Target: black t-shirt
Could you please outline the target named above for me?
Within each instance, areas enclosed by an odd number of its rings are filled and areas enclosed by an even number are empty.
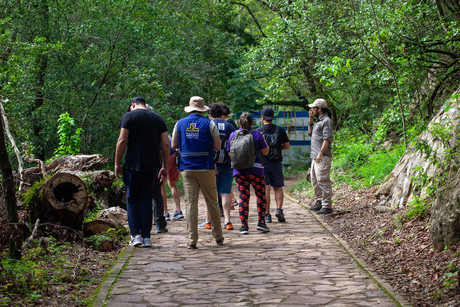
[[[226,121],[232,125],[236,130],[237,128],[237,126],[234,120],[230,118],[226,119]]]
[[[259,130],[262,134],[266,135],[267,134],[273,134],[276,132],[276,128],[278,127],[278,131],[277,146],[280,152],[280,158],[276,160],[268,160],[265,156],[261,155],[262,159],[262,161],[265,165],[267,163],[280,162],[283,160],[281,152],[281,147],[284,143],[289,142],[289,139],[287,134],[285,130],[280,126],[278,126],[274,124],[266,124],[268,125],[264,125],[260,126],[257,130]]]
[[[146,172],[157,171],[161,168],[161,157],[160,153],[161,149],[161,134],[168,131],[166,125],[162,117],[156,113],[148,110],[140,109],[136,109],[126,113],[123,117],[120,124],[120,128],[126,128],[129,132],[125,158],[123,167],[129,170]]]

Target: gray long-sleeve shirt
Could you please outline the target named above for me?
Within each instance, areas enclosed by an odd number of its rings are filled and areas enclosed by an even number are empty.
[[[332,157],[331,149],[332,137],[332,125],[331,120],[328,115],[323,115],[314,123],[311,138],[311,159],[316,159],[321,149],[324,140],[328,140],[329,144],[327,148],[323,153],[323,157],[324,156]]]

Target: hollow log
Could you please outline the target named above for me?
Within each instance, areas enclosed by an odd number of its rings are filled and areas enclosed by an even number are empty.
[[[84,218],[89,202],[89,198],[85,184],[78,176],[67,173],[59,173],[46,180],[44,184],[39,189],[32,199],[29,204],[30,221],[34,221],[39,218],[43,222],[49,222],[58,224],[72,228],[81,231]]]

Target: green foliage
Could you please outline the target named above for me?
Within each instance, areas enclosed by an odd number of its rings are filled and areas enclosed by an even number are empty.
[[[334,157],[332,171],[332,175],[337,183],[345,183],[353,187],[358,188],[362,186],[367,187],[373,186],[381,183],[384,179],[392,170],[403,153],[403,145],[395,146],[389,149],[378,148],[374,143],[370,142],[370,138],[353,130],[342,129],[335,134],[335,139],[333,143],[333,153]]]
[[[9,259],[3,250],[0,254],[0,305],[9,305],[15,296],[19,296],[23,297],[25,303],[33,305],[42,302],[40,299],[47,296],[51,287],[56,284],[74,282],[72,277],[78,264],[72,259],[67,259],[66,256],[74,247],[67,243],[63,244],[59,244],[52,240],[47,244],[38,244],[38,242],[33,242],[32,246],[23,250],[23,258],[19,260]],[[81,274],[75,277],[75,282],[78,289],[78,282],[87,282],[87,276]]]
[[[107,241],[110,241],[114,243],[114,245],[117,241],[118,243],[126,241],[126,239],[129,235],[129,231],[125,228],[121,228],[117,230],[112,228],[111,228],[106,231],[106,232],[98,234],[85,238],[84,242],[90,244],[97,250],[101,250],[101,244],[102,244]]]
[[[60,115],[58,121],[58,133],[60,142],[58,147],[54,153],[54,158],[60,157],[68,155],[74,155],[79,154],[80,150],[80,145],[82,129],[78,128],[74,131],[76,125],[74,119],[70,117],[69,113],[67,112]]]

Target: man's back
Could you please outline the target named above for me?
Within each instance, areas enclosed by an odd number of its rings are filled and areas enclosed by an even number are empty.
[[[262,156],[262,160],[264,164],[266,163],[281,162],[283,159],[281,149],[284,143],[289,142],[289,139],[285,130],[280,126],[271,123],[269,124],[265,124],[258,128],[258,129],[264,136],[270,148],[269,154],[266,156]]]
[[[161,169],[161,159],[160,152],[161,134],[167,131],[167,128],[163,118],[154,112],[143,109],[137,109],[125,114],[122,119],[120,127],[128,130],[129,134],[124,167],[127,169],[137,171],[153,171]]]

